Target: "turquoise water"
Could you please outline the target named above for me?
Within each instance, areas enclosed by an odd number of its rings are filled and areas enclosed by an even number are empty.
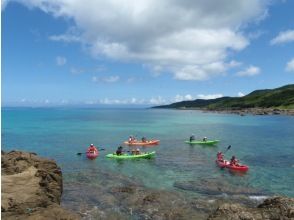
[[[55,159],[61,167],[64,175],[64,188],[68,184],[81,184],[86,181],[94,184],[101,184],[101,176],[90,175],[87,180],[83,179],[78,173],[89,174],[96,170],[101,170],[112,175],[122,174],[126,177],[139,182],[146,187],[150,188],[182,191],[174,186],[175,182],[196,181],[206,178],[213,178],[224,179],[233,185],[250,187],[263,190],[267,193],[294,196],[294,164],[293,160],[294,152],[294,117],[286,116],[249,116],[241,117],[237,115],[208,113],[196,111],[163,110],[143,109],[80,109],[58,108],[3,108],[2,113],[2,149],[6,151],[16,149],[35,152],[42,156]],[[106,153],[112,153],[130,134],[143,137],[160,139],[160,146],[142,148],[142,151],[157,151],[156,158],[149,160],[118,161],[105,158]],[[234,154],[245,164],[250,165],[250,171],[244,175],[237,175],[226,170],[220,170],[214,163],[217,151],[224,151],[228,145],[232,145],[231,150],[227,152],[226,157],[230,158]],[[183,143],[192,133],[197,137],[205,137],[222,141],[214,147],[192,146]],[[105,149],[96,160],[91,161],[82,156],[77,156],[76,152],[83,152],[90,143]]]

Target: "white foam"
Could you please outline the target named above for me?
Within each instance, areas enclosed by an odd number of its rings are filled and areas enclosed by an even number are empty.
[[[269,197],[267,196],[249,196],[250,199],[258,201],[263,201]]]

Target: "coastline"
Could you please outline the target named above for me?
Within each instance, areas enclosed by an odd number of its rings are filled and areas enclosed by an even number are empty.
[[[294,109],[286,109],[266,108],[256,108],[236,109],[217,109],[197,108],[189,108],[185,107],[177,108],[161,108],[157,107],[156,109],[165,109],[184,110],[196,110],[201,111],[205,113],[219,113],[232,114],[236,114],[241,116],[250,115],[281,115],[294,116]]]
[[[34,153],[12,151],[8,153],[2,152],[2,206],[2,218],[9,219],[111,219],[208,219],[212,220],[225,219],[247,219],[276,219],[277,215],[281,219],[292,219],[294,215],[294,199],[286,197],[276,197],[256,196],[262,200],[255,202],[245,195],[259,194],[260,193],[249,188],[229,188],[223,183],[216,182],[212,179],[197,181],[179,182],[174,186],[185,191],[201,191],[211,195],[210,199],[190,198],[173,191],[150,189],[123,175],[111,175],[106,172],[103,181],[108,188],[88,183],[81,185],[68,185],[66,189],[63,189],[62,173],[60,167],[52,160],[39,157]],[[67,201],[61,208],[60,204],[63,190]],[[224,193],[231,196],[218,197]],[[101,169],[97,172],[105,172]]]

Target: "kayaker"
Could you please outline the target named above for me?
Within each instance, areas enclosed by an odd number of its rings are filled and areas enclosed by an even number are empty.
[[[222,152],[218,152],[217,155],[217,160],[223,162],[224,160],[224,156]]]
[[[121,146],[119,146],[116,152],[117,155],[122,155],[123,149],[123,147]]]
[[[140,155],[140,149],[138,147],[135,152],[136,155]]]
[[[147,140],[146,139],[146,137],[142,137],[142,139],[141,139],[144,144]]]
[[[91,146],[89,146],[87,151],[91,153],[93,153],[97,152],[97,148],[92,144],[89,145]]]
[[[204,137],[203,140],[205,143],[207,141],[207,137]]]
[[[195,140],[195,136],[192,134],[190,137],[190,142],[194,141]]]
[[[128,140],[130,144],[131,143],[136,141],[135,137],[131,135]]]
[[[231,160],[230,161],[230,165],[234,166],[238,166],[238,161],[235,156],[232,156]]]

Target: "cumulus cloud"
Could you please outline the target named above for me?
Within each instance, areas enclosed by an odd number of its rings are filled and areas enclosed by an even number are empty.
[[[246,76],[254,76],[260,74],[260,72],[261,72],[259,67],[253,66],[249,66],[249,67],[242,71],[237,72],[236,75],[241,77]]]
[[[294,42],[294,30],[286,30],[288,31],[281,32],[274,38],[270,41],[271,46],[272,45],[281,44],[285,43]]]
[[[50,40],[69,42],[80,42],[95,57],[99,58],[103,57],[120,61],[134,61],[153,66],[155,71],[164,71],[172,73],[175,79],[182,80],[205,80],[223,74],[230,68],[228,57],[229,51],[239,51],[245,48],[249,42],[242,29],[247,23],[262,19],[267,11],[266,0],[220,0],[216,1],[194,0],[181,1],[169,0],[143,0],[139,1],[133,0],[114,1],[94,0],[88,0],[86,5],[84,1],[72,0],[43,0],[39,1],[33,0],[14,0],[22,3],[31,8],[36,7],[54,16],[72,20],[75,26],[68,31],[51,36]]]
[[[67,63],[67,59],[66,58],[61,56],[57,56],[56,59],[56,63],[58,66],[62,66],[66,64]]]
[[[217,93],[219,94],[205,94],[207,95],[201,94],[197,95],[197,98],[202,99],[214,99],[223,97],[223,94]]]
[[[246,95],[245,94],[241,92],[238,92],[238,97],[242,97]]]
[[[286,70],[288,72],[294,72],[294,58],[292,58],[286,65],[285,71]]]
[[[118,81],[119,81],[120,77],[116,75],[117,76],[102,77],[93,76],[92,79],[93,82],[101,82],[110,83],[114,83]]]

